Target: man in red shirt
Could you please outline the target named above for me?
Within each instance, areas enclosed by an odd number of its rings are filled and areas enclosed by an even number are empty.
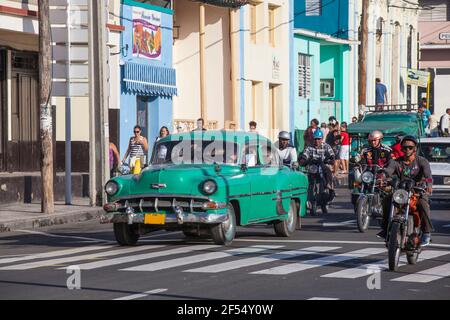
[[[305,148],[314,144],[314,132],[317,130],[321,130],[317,127],[319,126],[319,121],[316,119],[312,119],[309,126],[304,133],[304,138]]]
[[[401,143],[402,137],[398,136],[397,135],[396,142],[396,143],[391,146],[392,151],[391,155],[392,159],[396,160],[404,156],[404,152],[401,149]]]

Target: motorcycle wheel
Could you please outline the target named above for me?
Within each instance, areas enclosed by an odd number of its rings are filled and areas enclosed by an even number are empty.
[[[413,265],[417,263],[419,255],[419,250],[417,250],[413,251],[407,252],[407,260],[408,264],[412,264]],[[414,220],[413,216],[409,216],[408,223],[408,236],[414,232]]]
[[[311,201],[310,204],[311,208],[310,206],[310,215],[312,216],[316,216],[318,215],[317,210],[317,206],[316,201]]]
[[[393,222],[392,225],[389,238],[388,249],[388,258],[389,270],[392,271],[397,271],[401,253],[401,248],[400,244],[402,235],[401,236],[401,231],[400,224],[397,222]]]
[[[367,198],[363,198],[357,202],[356,210],[358,230],[362,233],[366,232],[368,228],[370,222],[369,211],[369,205],[368,200]]]

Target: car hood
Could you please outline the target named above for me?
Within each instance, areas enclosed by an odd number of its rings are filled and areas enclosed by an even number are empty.
[[[141,174],[133,177],[130,182],[129,189],[130,195],[137,194],[153,193],[168,194],[177,194],[202,195],[199,188],[200,184],[204,181],[209,179],[213,179],[219,184],[227,176],[237,175],[242,173],[239,167],[233,166],[220,166],[220,172],[216,172],[216,165],[165,165],[163,166],[152,166],[143,170]]]
[[[450,163],[441,163],[431,162],[430,165],[432,173],[432,175],[441,176],[450,176]]]

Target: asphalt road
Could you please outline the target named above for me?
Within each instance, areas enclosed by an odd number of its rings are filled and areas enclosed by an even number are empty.
[[[434,204],[432,214],[435,229],[432,245],[424,250],[421,256],[422,260],[415,265],[403,265],[398,272],[386,271],[387,253],[383,243],[375,235],[379,230],[375,226],[363,235],[357,231],[347,189],[339,189],[337,198],[327,215],[303,218],[303,227],[290,238],[277,238],[272,228],[265,225],[239,228],[236,239],[230,247],[215,246],[210,240],[187,241],[181,232],[156,232],[143,237],[137,247],[125,248],[116,245],[112,232],[112,225],[101,225],[96,221],[0,235],[0,299],[123,299],[127,300],[154,299],[267,299],[271,300],[324,299],[450,299],[450,204]],[[80,271],[65,268],[75,265]]]

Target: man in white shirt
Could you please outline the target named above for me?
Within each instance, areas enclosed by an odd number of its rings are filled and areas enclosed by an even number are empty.
[[[298,160],[296,149],[292,146],[290,144],[290,136],[289,132],[283,131],[281,131],[278,136],[279,140],[277,144],[278,152],[280,159],[280,163],[282,163],[287,166],[292,166],[292,164]]]
[[[443,136],[449,136],[450,134],[450,108],[446,108],[446,113],[441,117],[440,122],[440,129]]]

